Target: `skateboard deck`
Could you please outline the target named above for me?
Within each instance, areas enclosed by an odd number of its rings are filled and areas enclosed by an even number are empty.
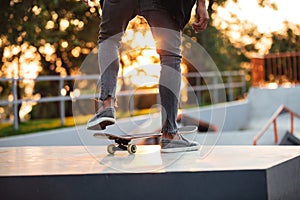
[[[150,133],[130,134],[126,134],[120,135],[111,133],[103,132],[98,132],[100,133],[95,133],[94,136],[95,137],[99,139],[105,139],[114,140],[116,144],[111,144],[107,146],[107,151],[109,154],[113,154],[117,151],[127,151],[131,154],[135,153],[137,149],[137,145],[129,143],[133,140],[138,139],[156,138],[161,136],[161,133]],[[182,134],[194,133],[198,130],[196,126],[185,126],[180,128],[179,128],[178,132]]]

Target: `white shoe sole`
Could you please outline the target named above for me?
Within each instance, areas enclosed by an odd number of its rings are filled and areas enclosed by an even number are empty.
[[[161,152],[164,153],[170,153],[183,152],[194,151],[198,151],[200,147],[200,145],[196,145],[198,146],[185,147],[173,148],[161,149]]]
[[[115,122],[117,121],[113,118],[107,117],[102,117],[92,122],[89,122],[87,125],[88,130],[90,128],[98,125],[102,123],[103,122],[111,122],[113,124],[117,123]]]

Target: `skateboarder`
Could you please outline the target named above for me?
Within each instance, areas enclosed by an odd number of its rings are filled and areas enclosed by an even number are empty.
[[[115,124],[115,108],[116,96],[115,94],[119,64],[118,48],[122,37],[130,20],[137,15],[143,16],[147,21],[151,28],[152,34],[156,42],[156,50],[160,57],[161,67],[162,65],[159,83],[159,87],[162,109],[162,133],[161,146],[162,152],[172,152],[196,150],[199,148],[199,144],[188,140],[178,133],[178,129],[176,121],[178,106],[181,78],[181,71],[180,67],[181,59],[180,49],[181,41],[181,31],[189,20],[191,9],[196,0],[104,0],[102,3],[102,18],[100,26],[98,59],[101,75],[101,91],[100,98],[102,105],[96,113],[94,117],[89,120],[87,124],[87,129],[104,129],[108,125]],[[209,19],[205,4],[205,0],[197,0],[196,5],[196,21],[191,25],[196,32],[206,29]],[[83,0],[85,3],[89,0]]]

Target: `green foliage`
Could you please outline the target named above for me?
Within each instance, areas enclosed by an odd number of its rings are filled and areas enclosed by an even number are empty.
[[[270,53],[287,52],[295,52],[300,51],[300,35],[295,34],[291,28],[289,28],[293,26],[288,24],[290,23],[287,23],[286,26],[287,28],[285,32],[281,33],[273,33],[272,38],[273,42],[270,51]],[[295,25],[296,29],[300,31],[300,25]]]
[[[0,5],[2,10],[0,13],[0,21],[1,25],[0,34],[0,57],[2,57],[0,64],[0,76],[5,77],[9,77],[14,76],[23,77],[22,70],[24,64],[21,57],[26,53],[28,48],[32,47],[36,48],[34,58],[31,58],[39,62],[42,69],[39,75],[71,75],[73,71],[76,72],[80,66],[84,58],[91,50],[97,46],[98,29],[100,20],[96,4],[92,7],[88,7],[78,0],[71,0],[59,1],[47,0],[41,1],[35,0],[31,1],[15,0],[1,0]],[[57,91],[51,88],[57,88],[58,82],[51,82],[41,82],[37,84],[34,91],[43,97],[44,90],[47,89],[48,96],[56,96]],[[15,46],[22,47],[18,54],[4,55],[5,50],[10,49]],[[18,69],[11,74],[8,74],[9,63],[15,62],[16,60],[18,64]],[[56,116],[57,107],[49,105],[48,110],[49,114]],[[72,91],[73,82],[65,82],[65,87],[69,88],[68,93]],[[0,90],[0,94],[7,96],[11,90]],[[71,113],[71,106],[68,105],[67,113]],[[22,99],[23,93],[19,93],[18,98]],[[38,108],[36,108],[34,113],[39,113]],[[51,51],[50,53],[45,50],[48,47]]]
[[[0,4],[2,8],[2,12],[0,12],[0,21],[1,25],[0,34],[2,41],[0,54],[3,55],[3,49],[11,45],[21,45],[25,43],[36,47],[41,57],[41,62],[43,69],[43,73],[41,74],[48,75],[61,74],[61,71],[57,70],[58,67],[66,68],[65,73],[70,75],[70,71],[67,68],[78,68],[80,65],[84,56],[97,45],[97,40],[99,20],[97,9],[95,7],[93,14],[89,10],[90,8],[86,6],[80,1],[76,0],[58,1],[53,1],[49,0],[41,1],[3,0]],[[45,53],[39,48],[47,44],[51,44],[55,48],[51,59],[49,59]],[[79,54],[75,55],[71,52],[77,47],[79,47]],[[61,60],[62,64],[55,63],[57,60]]]
[[[217,29],[219,28],[212,25],[212,19],[213,19],[212,15],[216,12],[216,10],[219,6],[223,6],[228,0],[210,0],[209,2],[208,9],[210,20],[208,27],[206,30],[198,34],[193,31],[191,26],[187,26],[184,30],[184,33],[193,38],[196,38],[197,42],[206,50],[213,60],[218,68],[222,71],[227,70],[235,70],[240,69],[241,62],[250,61],[244,54],[241,49],[235,47],[230,41],[228,36]]]
[[[194,33],[191,29],[191,27],[187,27],[184,31],[184,33],[190,36],[196,38],[198,43],[202,45],[205,50],[206,50],[213,60],[218,68],[222,71],[231,70],[236,70],[240,69],[240,63],[242,62],[249,61],[240,49],[234,47],[229,40],[228,37],[220,32],[214,27],[210,25],[207,29],[199,34],[194,34]]]

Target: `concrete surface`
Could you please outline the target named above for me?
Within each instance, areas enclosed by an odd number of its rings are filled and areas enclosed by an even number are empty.
[[[207,156],[202,156],[202,150],[185,153],[160,154],[160,146],[139,146],[136,155],[130,155],[126,152],[117,152],[115,156],[107,155],[105,146],[58,146],[36,147],[10,147],[0,148],[0,194],[3,199],[120,199],[127,197],[135,199],[235,199],[297,199],[300,194],[300,147],[291,146],[287,147],[279,146],[215,146]]]
[[[280,105],[284,104],[291,109],[300,114],[300,86],[290,88],[279,88],[275,89],[257,88],[251,88],[247,100],[232,102],[197,108],[183,110],[182,113],[195,119],[199,119],[214,125],[218,126],[219,130],[217,133],[202,133],[198,135],[197,139],[201,144],[208,145],[252,145],[254,136],[264,127],[272,115]],[[86,130],[85,126],[77,126],[77,127],[61,129],[32,134],[21,136],[2,138],[0,140],[0,147],[11,146],[53,146],[57,145],[62,146],[100,145],[107,144],[108,141],[97,140],[91,136],[96,132]],[[107,131],[125,133],[154,132],[160,129],[160,114],[151,114],[142,116],[125,119],[119,119],[116,126],[109,127]],[[277,120],[279,139],[284,135],[286,131],[290,130],[290,118],[288,114],[282,114]],[[258,143],[264,145],[274,145],[274,138],[273,127],[272,124],[268,130]],[[294,123],[295,135],[300,138],[300,119],[295,118]],[[195,138],[196,136],[192,135],[191,138]]]

